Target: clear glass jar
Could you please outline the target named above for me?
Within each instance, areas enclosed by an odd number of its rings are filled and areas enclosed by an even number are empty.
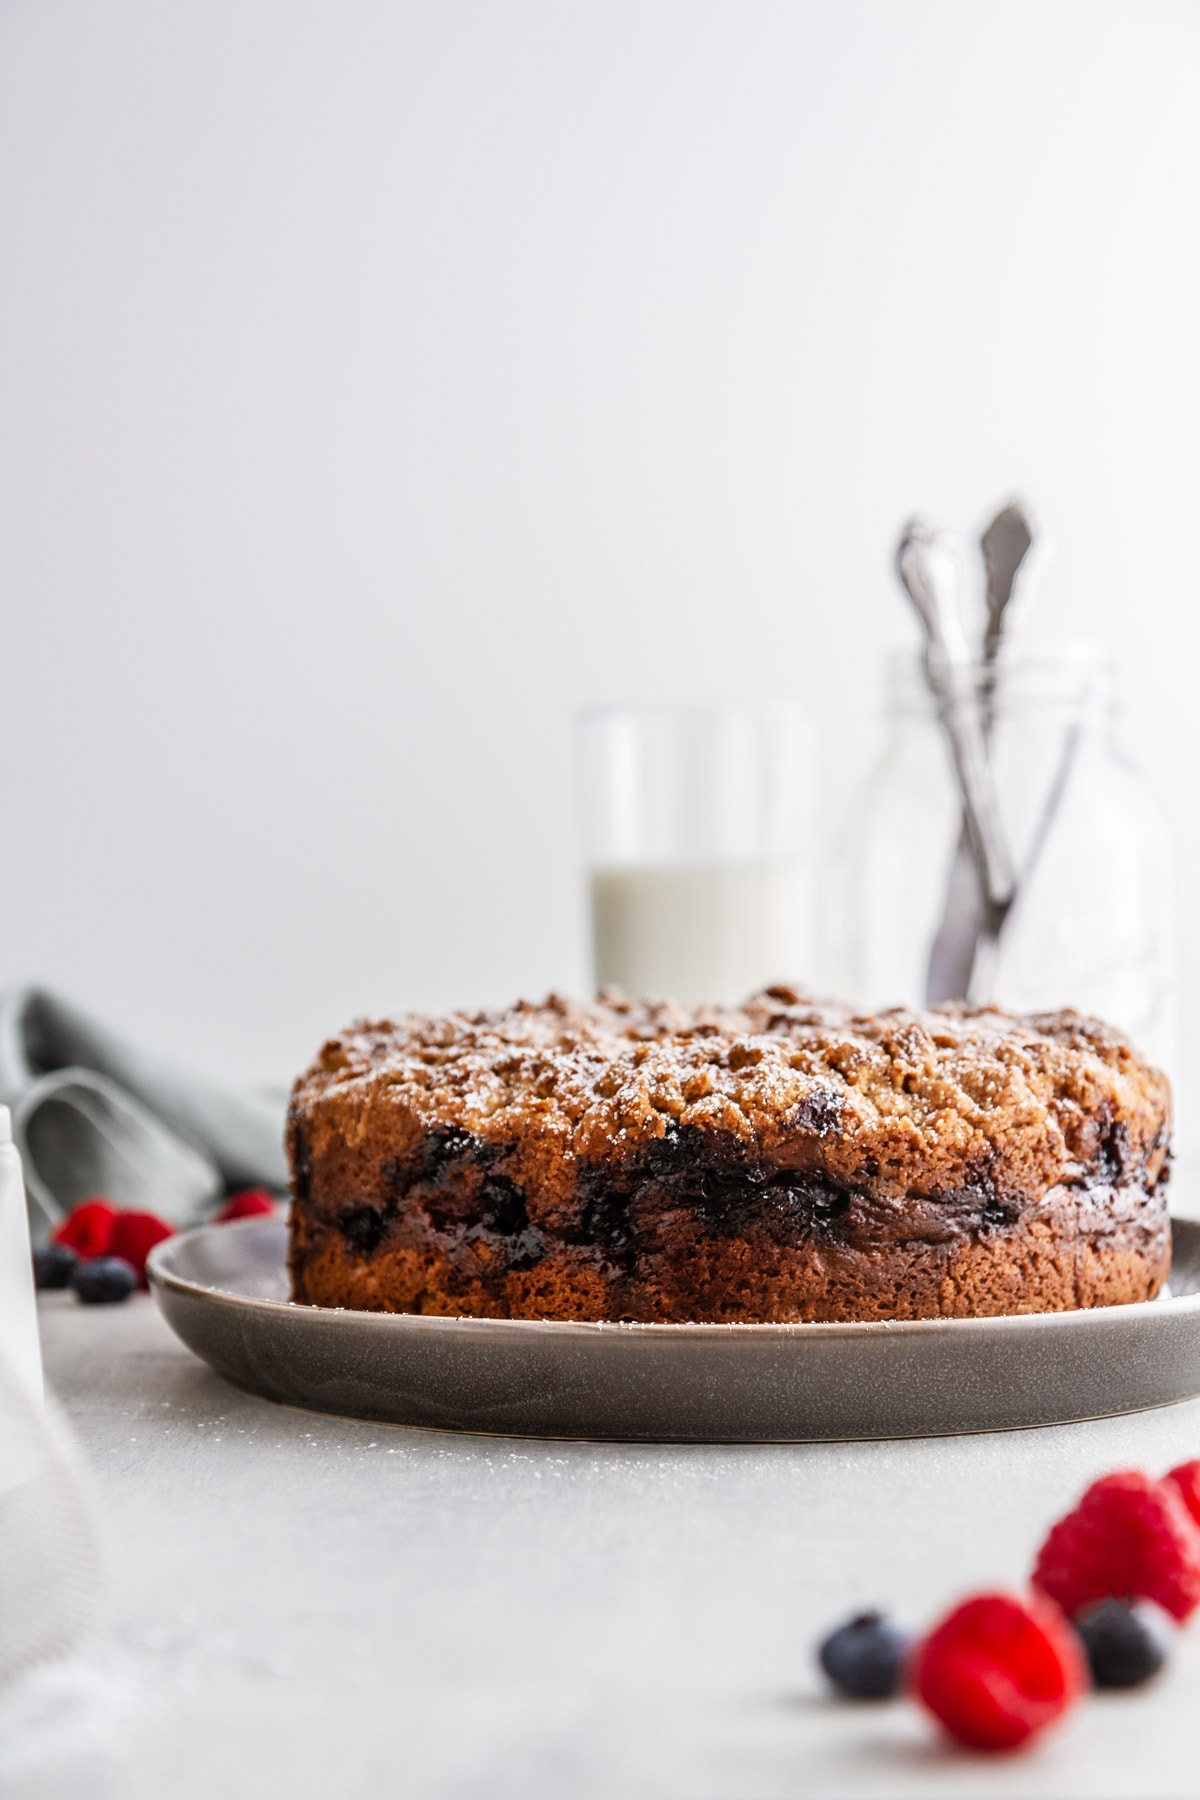
[[[951,703],[973,711],[986,741],[997,806],[1016,875],[1016,893],[991,956],[977,960],[970,998],[1023,1012],[1070,1006],[1105,1018],[1125,1030],[1145,1053],[1170,1069],[1175,1057],[1173,905],[1170,845],[1164,817],[1143,777],[1118,746],[1112,654],[1104,645],[1079,642],[1038,649],[967,671]],[[887,737],[879,763],[852,811],[832,861],[824,916],[830,982],[862,1006],[918,1005],[949,996],[933,955],[954,916],[963,919],[963,882],[977,896],[979,883],[967,848],[960,796],[943,726],[918,656],[897,655],[887,663]]]

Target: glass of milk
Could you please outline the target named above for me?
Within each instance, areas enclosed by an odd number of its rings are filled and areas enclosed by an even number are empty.
[[[616,985],[631,995],[661,995],[687,1004],[739,1002],[761,987],[782,983],[801,987],[812,980],[814,913],[807,799],[813,778],[805,714],[793,703],[634,704],[588,709],[579,718],[578,739],[583,841],[589,884],[595,985]]]

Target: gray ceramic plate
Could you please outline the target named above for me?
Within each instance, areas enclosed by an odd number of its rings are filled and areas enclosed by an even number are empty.
[[[1171,1299],[1091,1311],[971,1320],[819,1325],[632,1325],[441,1318],[297,1306],[287,1301],[286,1227],[276,1218],[196,1229],[161,1243],[150,1258],[150,1283],[161,1312],[184,1343],[231,1382],[272,1400],[357,1417],[427,1427],[520,1435],[687,1441],[819,1440],[942,1434],[1021,1427],[1105,1416],[1165,1404],[1200,1393],[1200,1223],[1175,1221]]]

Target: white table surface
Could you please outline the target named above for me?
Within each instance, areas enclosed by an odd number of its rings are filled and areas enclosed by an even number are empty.
[[[976,1759],[945,1748],[912,1705],[842,1706],[824,1696],[810,1652],[822,1629],[874,1601],[919,1626],[965,1590],[1021,1583],[1044,1528],[1097,1473],[1131,1463],[1157,1471],[1200,1452],[1200,1401],[1110,1422],[945,1440],[762,1447],[630,1446],[458,1436],[367,1424],[280,1408],[232,1390],[175,1341],[148,1299],[92,1310],[56,1294],[40,1307],[47,1373],[83,1445],[106,1572],[106,1612],[96,1639],[71,1660],[0,1698],[0,1790],[4,1795],[266,1796],[321,1800],[398,1795],[478,1800],[767,1800],[820,1795],[1200,1795],[1200,1625],[1183,1637],[1165,1677],[1140,1695],[1092,1698],[1036,1750],[1006,1759]]]

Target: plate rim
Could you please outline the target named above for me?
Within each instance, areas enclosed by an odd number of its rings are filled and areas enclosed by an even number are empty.
[[[1006,1331],[1078,1330],[1123,1320],[1131,1323],[1154,1316],[1176,1317],[1200,1312],[1200,1289],[1192,1293],[1099,1307],[969,1317],[906,1320],[667,1322],[510,1319],[471,1315],[432,1315],[337,1307],[241,1294],[184,1276],[165,1265],[185,1246],[212,1232],[245,1234],[271,1225],[286,1232],[286,1219],[260,1217],[220,1223],[210,1221],[172,1235],[155,1246],[147,1261],[147,1283],[158,1305],[160,1291],[243,1313],[305,1320],[323,1329],[352,1320],[369,1330],[401,1330],[429,1335],[503,1331],[522,1337],[550,1335],[574,1337],[711,1341],[739,1337],[786,1340],[870,1339]],[[1180,1228],[1200,1239],[1200,1220],[1170,1217],[1173,1239]]]

